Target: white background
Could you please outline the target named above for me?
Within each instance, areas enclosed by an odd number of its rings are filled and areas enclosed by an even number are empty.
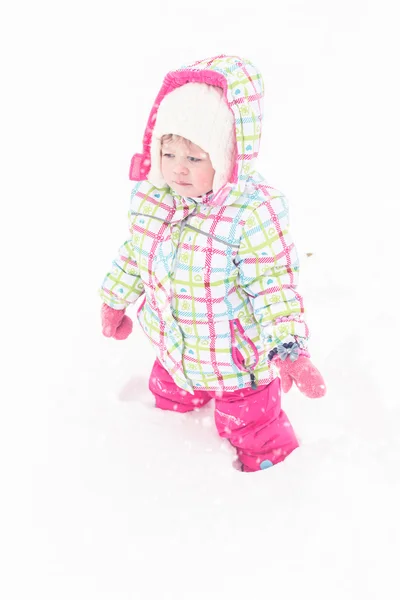
[[[374,0],[222,2],[137,2],[11,2],[0,11],[1,78],[1,335],[2,357],[0,435],[1,494],[0,591],[3,599],[98,600],[234,600],[262,598],[323,600],[398,598],[400,467],[398,359],[399,338],[398,299],[398,191],[399,149],[398,36],[395,2]],[[222,53],[248,56],[264,74],[266,88],[264,129],[259,168],[270,184],[284,192],[290,201],[293,233],[302,259],[301,289],[308,308],[312,358],[326,378],[328,396],[313,402],[294,389],[283,401],[303,445],[282,464],[257,474],[242,474],[232,468],[233,450],[216,435],[211,407],[187,416],[155,411],[146,383],[154,356],[136,322],[132,336],[123,343],[101,337],[97,290],[118,248],[127,235],[130,183],[127,176],[131,155],[140,150],[148,113],[166,72],[189,62]]]

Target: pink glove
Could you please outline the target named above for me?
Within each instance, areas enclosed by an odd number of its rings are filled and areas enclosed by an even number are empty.
[[[326,391],[326,387],[323,377],[317,369],[312,363],[308,357],[301,355],[293,362],[289,357],[283,361],[277,357],[274,362],[279,371],[282,385],[283,392],[287,393],[291,388],[294,381],[301,392],[309,398],[319,398],[325,395]]]
[[[104,336],[108,337],[112,337],[118,340],[126,339],[131,333],[133,324],[131,318],[125,315],[125,309],[120,310],[114,309],[103,303],[101,310],[102,326],[103,330],[102,331]]]

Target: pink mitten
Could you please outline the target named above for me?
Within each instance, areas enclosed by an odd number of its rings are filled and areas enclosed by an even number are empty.
[[[120,310],[114,309],[103,303],[101,310],[101,314],[103,331],[103,335],[107,337],[112,337],[118,340],[126,339],[131,333],[133,324],[131,318],[125,315],[125,309]]]
[[[285,393],[290,390],[294,381],[301,392],[309,398],[319,398],[325,395],[326,391],[326,387],[323,377],[307,356],[301,355],[293,362],[288,356],[283,362],[280,358],[276,358],[274,362],[278,369],[281,377],[282,388]]]

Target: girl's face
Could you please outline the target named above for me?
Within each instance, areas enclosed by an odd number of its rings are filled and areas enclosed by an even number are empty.
[[[173,140],[163,142],[161,152],[161,170],[164,178],[168,185],[177,193],[182,196],[198,197],[210,192],[212,188],[215,171],[210,160],[209,155],[198,146],[184,139]]]

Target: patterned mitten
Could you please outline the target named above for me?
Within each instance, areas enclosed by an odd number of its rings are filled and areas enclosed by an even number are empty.
[[[101,308],[102,328],[103,335],[107,337],[112,337],[118,340],[126,339],[131,333],[133,324],[131,318],[125,315],[125,309],[120,310],[114,309],[104,303]]]

